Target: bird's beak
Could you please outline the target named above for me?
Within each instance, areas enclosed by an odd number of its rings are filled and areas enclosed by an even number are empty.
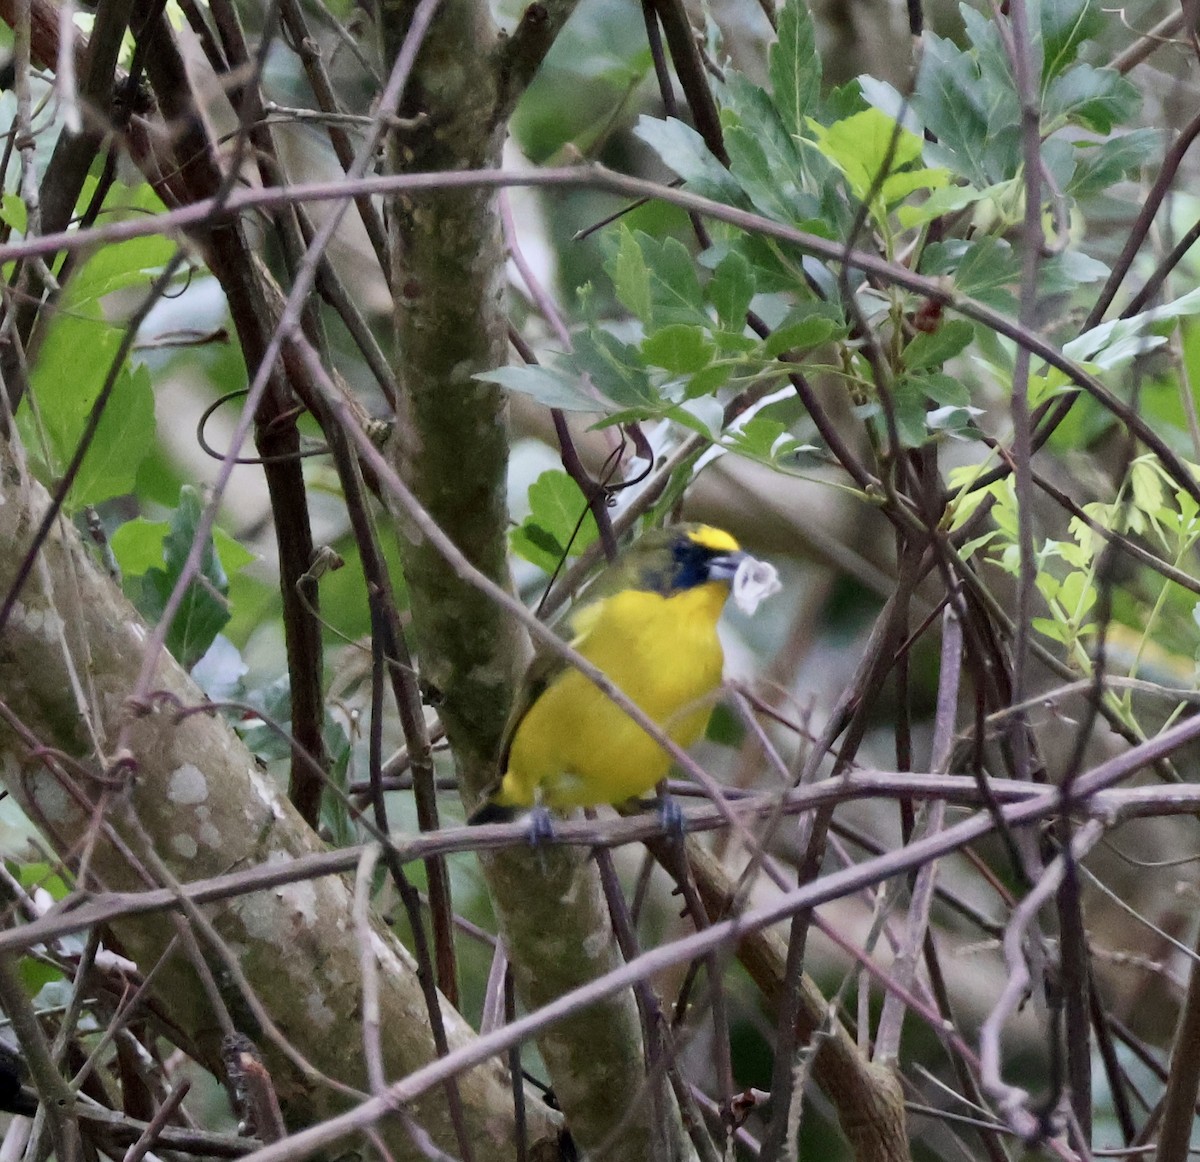
[[[740,551],[721,554],[710,559],[707,570],[710,581],[722,581],[732,583],[743,562],[750,558],[746,552]]]

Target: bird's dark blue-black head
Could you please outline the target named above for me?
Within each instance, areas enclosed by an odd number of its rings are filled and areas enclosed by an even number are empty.
[[[689,523],[651,532],[642,537],[627,553],[633,587],[668,595],[715,581],[730,583],[744,555],[732,535],[711,526]]]

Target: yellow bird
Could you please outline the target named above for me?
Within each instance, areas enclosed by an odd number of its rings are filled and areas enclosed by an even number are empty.
[[[681,747],[688,747],[704,732],[722,676],[723,656],[716,626],[736,576],[750,568],[760,570],[751,587],[760,588],[766,574],[764,597],[779,587],[773,570],[743,553],[732,536],[714,527],[692,523],[649,532],[623,553],[586,588],[567,616],[573,648],[600,669]],[[554,654],[537,657],[528,671],[506,732],[498,767],[505,773],[468,821],[473,824],[510,820],[521,808],[540,807],[563,809],[621,802],[649,791],[669,770],[670,755],[587,678]]]

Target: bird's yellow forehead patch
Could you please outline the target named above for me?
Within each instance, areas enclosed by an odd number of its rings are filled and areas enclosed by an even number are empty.
[[[737,552],[740,548],[736,540],[728,533],[712,526],[702,525],[686,533],[691,540],[705,549],[715,552]]]

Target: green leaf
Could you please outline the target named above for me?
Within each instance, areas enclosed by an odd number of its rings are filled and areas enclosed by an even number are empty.
[[[964,409],[969,407],[971,398],[969,390],[961,381],[939,372],[911,377],[927,398],[943,406]]]
[[[1200,314],[1200,289],[1189,292],[1177,299],[1128,318],[1112,320],[1101,324],[1063,346],[1063,352],[1073,359],[1088,362],[1103,370],[1109,370],[1126,365],[1138,356],[1163,345],[1166,341],[1162,335],[1150,333],[1150,329],[1157,325]]]
[[[1136,112],[1140,104],[1140,94],[1134,85],[1114,70],[1080,64],[1051,82],[1043,101],[1043,118],[1052,125],[1056,121],[1071,121],[1101,135],[1109,134],[1115,125],[1127,122]]]
[[[1036,587],[1045,600],[1047,605],[1051,605],[1057,598],[1061,585],[1059,579],[1052,574],[1040,569],[1036,574],[1034,580]]]
[[[123,369],[106,406],[92,444],[82,463],[68,497],[69,506],[77,508],[85,504],[95,504],[133,491],[139,466],[150,450],[155,429],[154,399],[149,370],[144,366]]]
[[[791,134],[798,136],[803,135],[807,115],[819,91],[821,76],[821,62],[816,50],[813,24],[805,0],[786,0],[778,15],[777,40],[769,52],[769,73],[775,102],[784,124]]]
[[[647,326],[651,325],[651,311],[650,272],[641,248],[631,231],[623,223],[618,233],[618,245],[604,266],[612,280],[617,297],[631,312]]]
[[[1015,299],[1009,288],[1020,278],[1020,259],[1006,240],[984,236],[976,241],[953,240],[928,246],[922,259],[921,272],[932,276],[950,274],[961,291],[971,297],[1000,309],[1015,309]]]
[[[925,144],[926,158],[934,164],[944,166],[981,188],[1015,176],[1020,166],[1019,112],[1010,77],[997,65],[984,69],[980,51],[967,52],[932,33],[926,33],[926,44],[913,102],[914,109],[938,140]]]
[[[654,150],[665,165],[680,177],[697,194],[730,205],[742,204],[744,200],[738,183],[708,149],[702,137],[691,127],[676,119],[658,120],[642,114],[633,133]]]
[[[719,362],[703,369],[690,376],[685,386],[685,399],[691,401],[707,396],[712,396],[728,382],[733,372],[733,368],[729,362]]]
[[[1085,41],[1095,38],[1103,29],[1104,17],[1099,5],[1092,0],[1040,0],[1040,36],[1043,57],[1042,72],[1043,82],[1047,82],[1063,73],[1077,58],[1079,49]]]
[[[61,473],[73,456],[121,342],[121,331],[83,311],[76,313],[61,312],[54,318],[31,375],[31,389],[38,406],[52,461],[44,467],[51,478]],[[66,501],[70,510],[132,492],[139,466],[153,445],[155,426],[153,390],[146,368],[125,366],[119,373],[89,449]],[[28,405],[19,412],[19,424],[31,447],[39,447]]]
[[[47,984],[66,980],[63,971],[53,964],[29,955],[18,958],[18,974],[26,994],[30,997],[35,997]]]
[[[98,300],[113,292],[130,286],[146,284],[169,262],[177,246],[167,238],[160,235],[151,235],[99,247],[68,283],[66,301],[72,308]]]
[[[255,718],[247,718],[235,722],[235,727],[253,754],[264,763],[290,758],[291,748],[286,738],[270,726]],[[269,684],[259,688],[247,691],[245,700],[265,717],[286,728],[291,716],[290,690],[287,676],[284,675]]]
[[[951,405],[945,405],[927,411],[925,418],[926,429],[932,435],[944,435],[960,439],[980,439],[981,435],[974,418],[982,413],[982,409]]]
[[[967,347],[974,339],[974,325],[966,320],[944,320],[933,332],[919,332],[903,351],[904,366],[911,371],[940,367]]]
[[[1095,586],[1087,573],[1080,571],[1073,571],[1064,578],[1059,595],[1059,599],[1072,622],[1077,623],[1094,607],[1098,596]]]
[[[1076,142],[1074,171],[1065,191],[1075,198],[1084,198],[1101,193],[1117,181],[1158,158],[1163,148],[1163,133],[1155,129],[1138,129],[1123,135],[1111,137],[1099,142],[1082,141]]]
[[[857,198],[863,199],[877,180],[890,154],[889,175],[918,159],[922,150],[922,142],[916,135],[898,126],[895,120],[875,108],[870,108],[826,127],[813,126],[817,148],[846,175],[851,189]]]
[[[226,573],[232,576],[256,561],[257,556],[218,525],[214,530],[214,540],[219,559]]]
[[[926,421],[926,403],[922,392],[910,381],[902,381],[897,387],[893,395],[894,419],[898,436],[903,447],[914,448],[922,446],[929,439],[929,432]],[[880,427],[884,426],[880,420]]]
[[[738,428],[727,434],[724,446],[739,454],[761,462],[774,465],[787,458],[791,458],[804,447],[789,432],[786,424],[759,413]]]
[[[510,535],[510,544],[514,552],[546,571],[553,572],[565,556],[580,554],[599,537],[598,528],[579,486],[567,473],[560,470],[551,470],[541,474],[528,490],[530,514]]]
[[[788,351],[797,349],[806,350],[825,342],[838,330],[838,325],[830,318],[812,315],[789,322],[792,313],[763,343],[764,353],[771,358],[775,358]]]
[[[1162,478],[1151,463],[1144,458],[1139,458],[1134,461],[1130,469],[1129,477],[1131,488],[1131,499],[1135,507],[1153,518],[1157,519],[1164,505],[1165,496]]]
[[[773,220],[800,226],[820,216],[820,203],[805,188],[804,166],[796,143],[789,133],[767,93],[735,73],[730,77],[727,93],[728,103],[723,114],[726,150],[729,156],[731,172],[755,208]]]
[[[716,267],[707,289],[709,298],[716,310],[722,326],[740,335],[745,327],[746,315],[756,289],[756,282],[754,272],[746,258],[739,251],[731,250]]]
[[[693,256],[679,240],[669,237],[659,240],[642,231],[631,232],[622,226],[618,244],[606,265],[623,303],[641,320],[648,331],[673,323],[711,325]]]
[[[945,187],[953,179],[949,171],[941,168],[935,169],[923,167],[901,173],[893,173],[882,182],[880,196],[885,206],[891,208],[918,191],[935,191]]]
[[[110,546],[123,575],[130,577],[138,576],[163,563],[164,541],[170,530],[168,522],[135,518],[121,524],[110,537]],[[256,555],[218,526],[214,531],[214,539],[219,559],[227,575],[236,573],[255,561]]]
[[[959,211],[967,206],[991,197],[993,192],[991,187],[979,189],[961,185],[943,185],[936,189],[922,202],[899,207],[896,212],[899,223],[905,229],[916,227],[940,217]],[[918,172],[948,175],[946,170],[923,171]]]
[[[662,402],[650,380],[638,350],[598,327],[593,327],[577,336],[574,360],[577,367],[589,375],[594,386],[620,408],[658,408]]]
[[[230,616],[227,600],[228,580],[210,537],[203,548],[197,575],[189,584],[167,636],[167,646],[182,665],[189,669],[202,657]],[[160,620],[171,593],[182,574],[182,570],[196,536],[203,508],[199,491],[186,485],[180,492],[179,506],[172,515],[163,544],[162,566],[149,569],[137,579],[138,584],[129,583],[135,603],[143,614],[152,621]]]
[[[135,518],[120,525],[110,537],[110,546],[124,576],[129,577],[140,576],[150,569],[161,565],[163,560],[163,543],[170,527],[166,521],[150,521],[143,518]]]
[[[4,193],[0,199],[0,219],[17,233],[24,234],[27,226],[27,209],[24,202],[18,195],[10,193]]]
[[[1074,635],[1069,627],[1059,622],[1046,618],[1036,617],[1030,620],[1033,628],[1047,637],[1062,644],[1069,644]]]
[[[650,364],[678,374],[694,374],[707,367],[715,356],[715,349],[702,328],[683,324],[672,324],[659,330],[644,340],[641,347],[643,358]]]
[[[568,411],[589,412],[604,412],[610,409],[611,403],[600,396],[586,391],[577,374],[557,371],[549,367],[537,365],[498,368],[493,371],[475,374],[474,379],[494,383],[506,389],[528,395],[547,407]]]

